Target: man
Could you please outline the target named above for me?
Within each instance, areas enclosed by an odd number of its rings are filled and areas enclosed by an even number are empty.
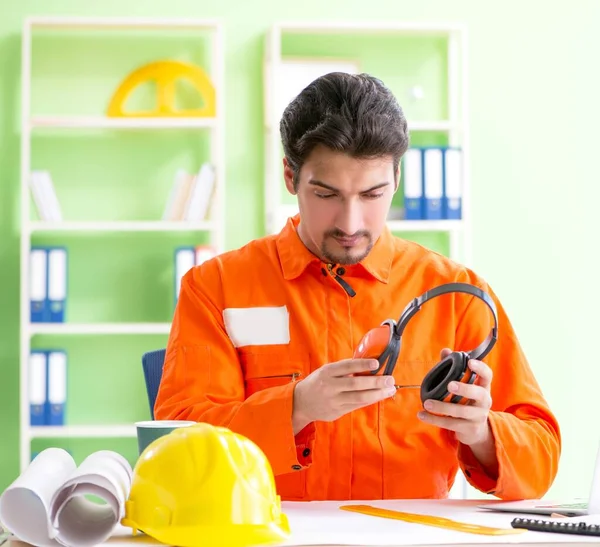
[[[283,500],[418,498],[446,498],[460,466],[473,487],[504,499],[541,497],[555,479],[561,446],[559,427],[546,403],[501,304],[486,283],[472,271],[421,246],[392,236],[386,227],[386,216],[399,183],[399,163],[408,146],[407,122],[392,93],[378,80],[369,76],[333,73],[313,81],[285,110],[280,126],[285,155],[284,174],[287,189],[297,196],[300,212],[276,235],[258,239],[194,268],[184,277],[170,337],[155,412],[157,419],[190,419],[225,426],[252,439],[267,454]],[[455,392],[471,400],[470,406],[432,401],[421,404],[418,389],[395,389],[397,385],[417,384],[448,350],[473,350],[489,333],[492,318],[484,302],[464,294],[443,295],[427,302],[406,328],[393,376],[362,374],[378,363],[371,359],[351,359],[362,335],[388,318],[396,318],[413,298],[445,282],[467,282],[487,291],[497,304],[500,338],[484,362],[471,361],[469,365],[478,376],[477,385],[460,385]]]

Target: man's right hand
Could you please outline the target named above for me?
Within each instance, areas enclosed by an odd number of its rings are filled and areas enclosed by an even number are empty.
[[[294,436],[310,423],[314,421],[332,421],[354,410],[374,403],[394,395],[396,390],[393,376],[368,375],[354,376],[355,374],[362,373],[377,369],[380,365],[376,359],[347,359],[322,366],[297,383],[294,390],[294,396],[292,420]]]

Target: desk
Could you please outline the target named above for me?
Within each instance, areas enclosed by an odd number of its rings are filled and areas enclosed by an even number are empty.
[[[394,501],[310,502],[283,502],[283,511],[288,517],[293,536],[281,547],[306,547],[351,545],[359,547],[392,546],[396,547],[415,546],[424,547],[445,545],[456,546],[471,546],[482,545],[507,546],[516,544],[558,547],[577,544],[600,545],[600,538],[528,531],[520,534],[499,536],[486,536],[457,532],[434,527],[353,513],[340,510],[338,506],[353,503],[360,503],[400,511],[441,516],[464,522],[504,528],[510,528],[511,520],[521,515],[487,511],[476,506],[494,502],[489,500],[398,500]],[[119,527],[109,541],[105,543],[105,547],[124,547],[162,545],[142,534],[132,537],[131,530]],[[27,544],[12,540],[7,543],[6,547],[23,547]],[[598,515],[595,522],[600,522]]]

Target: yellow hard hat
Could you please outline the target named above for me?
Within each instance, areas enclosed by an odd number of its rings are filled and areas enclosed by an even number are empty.
[[[122,524],[166,544],[179,547],[196,547],[202,545],[247,546],[280,543],[290,536],[288,518],[281,510],[281,501],[276,492],[272,469],[266,457],[257,445],[245,437],[227,429],[202,423],[191,426],[177,429],[155,440],[143,451],[134,468],[130,494],[125,506],[125,514]]]

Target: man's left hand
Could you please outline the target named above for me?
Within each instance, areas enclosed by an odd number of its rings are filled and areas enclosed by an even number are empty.
[[[457,441],[468,446],[486,445],[492,440],[492,435],[488,421],[488,417],[492,402],[490,391],[493,373],[489,366],[479,360],[470,360],[467,365],[477,376],[474,384],[467,384],[456,382],[451,382],[448,387],[450,393],[458,395],[471,400],[468,405],[430,400],[424,402],[425,411],[419,412],[418,417],[423,421],[454,432]],[[452,352],[446,348],[441,351],[442,360]]]

